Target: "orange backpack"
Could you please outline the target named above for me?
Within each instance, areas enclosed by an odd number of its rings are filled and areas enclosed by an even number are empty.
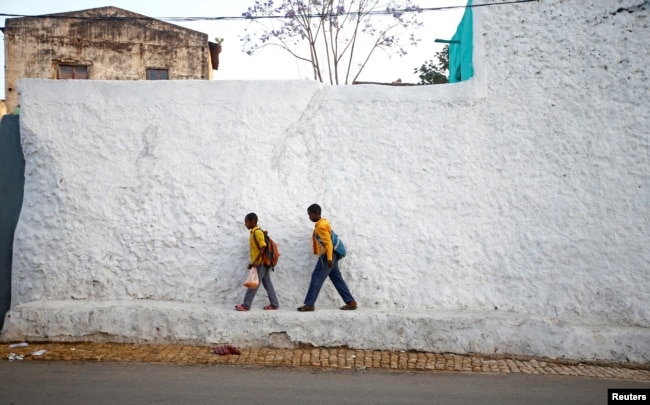
[[[266,245],[266,254],[262,256],[263,263],[274,271],[274,269],[278,262],[280,255],[277,245],[268,235],[268,231],[263,231],[260,229],[263,233]],[[253,238],[259,249],[260,249],[259,243],[258,243],[256,238]]]

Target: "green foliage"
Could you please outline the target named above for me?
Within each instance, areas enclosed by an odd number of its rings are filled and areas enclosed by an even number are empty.
[[[448,83],[449,57],[449,45],[445,45],[441,52],[436,52],[434,56],[437,60],[430,60],[424,63],[421,67],[414,70],[414,74],[419,74],[420,82],[419,84],[441,84]]]

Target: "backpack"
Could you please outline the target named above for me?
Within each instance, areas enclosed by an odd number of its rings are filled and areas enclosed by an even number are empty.
[[[333,251],[339,256],[339,259],[344,258],[346,255],[346,249],[343,243],[336,233],[332,230],[331,233],[331,239],[333,247]],[[319,236],[315,234],[315,237],[318,242],[322,245],[323,244]]]
[[[276,242],[268,236],[268,231],[263,231],[260,229],[263,233],[266,245],[266,254],[262,256],[262,260],[264,264],[269,267],[274,271],[274,267],[277,265],[280,255]],[[253,239],[260,250],[260,246],[256,238]]]
[[[334,252],[336,252],[339,256],[339,258],[344,258],[346,255],[346,249],[343,243],[338,236],[334,231],[331,231],[331,236],[333,247]]]

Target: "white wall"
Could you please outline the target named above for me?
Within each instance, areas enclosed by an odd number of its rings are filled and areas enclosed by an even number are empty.
[[[410,88],[375,86],[331,87],[308,81],[228,82],[137,82],[21,81],[21,127],[26,163],[25,200],[14,247],[13,307],[5,324],[4,337],[39,336],[62,339],[102,332],[96,321],[62,321],[61,303],[87,308],[109,302],[169,311],[169,304],[182,303],[228,311],[243,298],[248,233],[243,224],[245,214],[253,210],[281,247],[281,263],[273,276],[284,310],[293,311],[303,301],[313,264],[307,206],[317,201],[349,248],[349,255],[340,265],[361,310],[355,313],[371,331],[378,321],[368,313],[388,313],[393,320],[419,313],[423,330],[396,321],[382,345],[428,350],[483,351],[640,361],[649,360],[650,178],[650,92],[647,68],[648,9],[637,1],[593,1],[590,8],[579,2],[547,1],[511,6],[482,7],[475,10],[476,78],[461,84]],[[190,339],[190,332],[163,334],[153,326],[130,335],[133,326],[109,332],[115,338]],[[322,326],[314,326],[314,336],[300,336],[301,342],[382,346],[381,339],[365,337],[362,326],[355,341],[315,337]],[[447,327],[453,329],[463,314],[472,314],[467,333],[435,341],[440,329],[430,324],[450,317]],[[327,285],[317,303],[319,309],[342,305],[334,289]],[[214,341],[237,333],[212,330],[204,338]],[[528,345],[500,332],[504,321]],[[259,291],[254,310],[266,304],[266,293]],[[560,337],[538,340],[549,330]],[[250,328],[234,321],[224,328]],[[75,330],[55,329],[68,322]],[[294,313],[277,315],[290,322]],[[241,337],[243,344],[260,342]]]

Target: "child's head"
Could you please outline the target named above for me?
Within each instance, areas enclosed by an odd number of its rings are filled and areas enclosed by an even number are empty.
[[[312,204],[307,208],[308,215],[311,221],[316,222],[321,219],[321,207],[317,204]]]
[[[311,204],[307,209],[308,213],[314,213],[320,215],[321,213],[321,207],[317,204]]]
[[[251,229],[255,227],[257,224],[258,218],[256,214],[254,213],[250,213],[246,215],[245,220],[245,225],[247,229]]]

